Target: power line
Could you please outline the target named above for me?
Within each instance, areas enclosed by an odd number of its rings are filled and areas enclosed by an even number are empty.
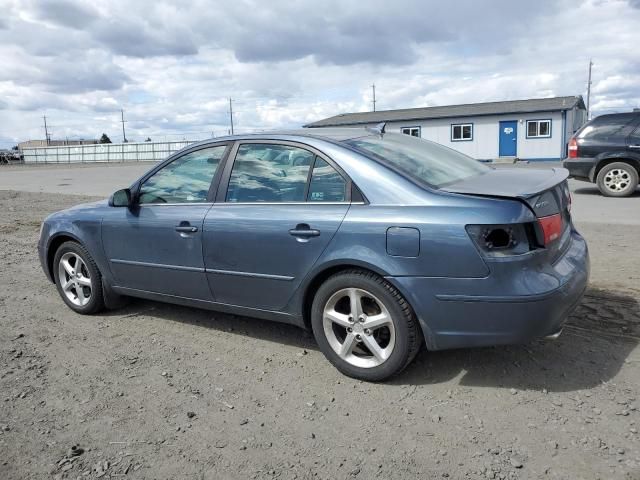
[[[233,113],[232,100],[233,99],[229,98],[229,107],[230,123],[230,127],[231,127],[230,131],[231,135],[234,135],[234,130]]]
[[[590,116],[590,96],[592,80],[591,79],[593,62],[590,58],[589,63],[588,76],[587,91],[586,112],[587,116],[587,120],[589,120]]]
[[[373,110],[375,113],[376,109],[376,97],[375,84],[376,83],[372,84],[373,96],[372,105],[373,103]]]
[[[127,141],[125,131],[125,125],[124,112],[122,107],[121,110],[121,118],[123,137],[123,142],[126,143],[127,143]]]
[[[48,147],[50,144],[50,138],[47,125],[46,115],[43,115],[44,124],[45,134],[45,140]]]

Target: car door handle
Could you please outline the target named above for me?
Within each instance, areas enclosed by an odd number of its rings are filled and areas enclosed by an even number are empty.
[[[299,224],[293,229],[289,229],[289,234],[296,237],[300,237],[304,238],[315,237],[320,236],[320,231],[315,229],[311,229],[308,224]]]
[[[180,225],[175,227],[175,231],[182,233],[194,233],[198,231],[198,227],[192,226],[188,226]]]

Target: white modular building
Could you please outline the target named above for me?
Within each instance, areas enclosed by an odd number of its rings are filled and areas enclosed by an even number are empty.
[[[586,121],[586,108],[581,96],[560,97],[406,109],[341,114],[305,125],[306,128],[340,127],[364,127],[386,122],[386,132],[394,131],[427,139],[457,150],[479,160],[514,159],[533,161],[556,161],[566,157],[568,140]]]

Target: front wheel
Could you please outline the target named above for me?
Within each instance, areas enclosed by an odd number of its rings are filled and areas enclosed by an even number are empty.
[[[639,181],[638,173],[633,166],[625,162],[617,162],[604,166],[597,175],[596,183],[601,193],[606,196],[615,197],[625,197],[630,195],[635,191]]]
[[[421,337],[415,316],[409,305],[395,288],[382,278],[372,273],[359,270],[351,270],[331,276],[319,289],[315,296],[312,307],[312,326],[315,338],[321,350],[330,362],[340,371],[346,375],[368,381],[381,381],[399,373],[411,362],[417,353],[421,344]]]
[[[86,249],[78,243],[70,241],[62,244],[57,251],[54,258],[54,278],[59,293],[65,303],[75,312],[83,314],[90,314],[98,312],[104,308],[104,302],[101,275],[93,259]]]

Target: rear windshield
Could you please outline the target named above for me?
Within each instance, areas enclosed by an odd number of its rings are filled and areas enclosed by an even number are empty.
[[[640,117],[636,115],[606,115],[597,117],[582,127],[575,136],[579,139],[600,140],[606,140],[623,134],[623,131],[626,126]]]
[[[491,169],[476,160],[454,150],[432,142],[407,135],[388,133],[383,138],[372,136],[348,140],[345,143],[351,146],[365,155],[379,159],[409,176],[432,187],[437,188],[477,175],[484,173]]]

